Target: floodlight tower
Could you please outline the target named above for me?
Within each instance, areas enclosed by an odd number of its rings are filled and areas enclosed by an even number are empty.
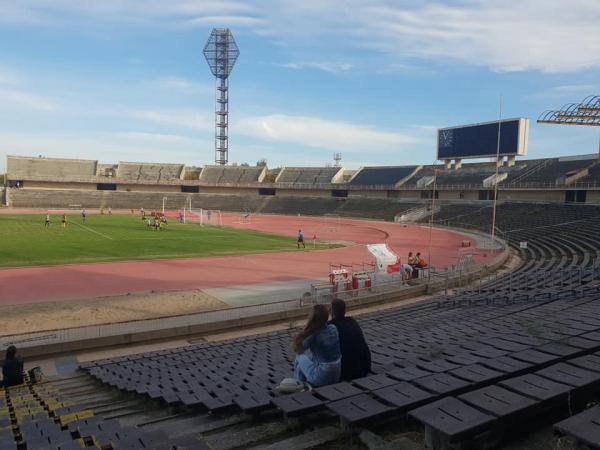
[[[215,121],[215,164],[226,165],[228,161],[228,78],[239,55],[239,50],[231,32],[228,28],[214,28],[211,33],[203,51],[204,55],[212,73],[216,79],[216,98]]]

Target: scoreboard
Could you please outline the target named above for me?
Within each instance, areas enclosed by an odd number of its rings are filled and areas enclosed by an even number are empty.
[[[452,159],[487,158],[495,158],[497,154],[498,132],[500,128],[500,147],[499,156],[524,156],[527,152],[527,148],[529,124],[529,119],[523,118],[516,118],[499,121],[472,124],[439,129],[438,134],[437,159],[441,160]]]

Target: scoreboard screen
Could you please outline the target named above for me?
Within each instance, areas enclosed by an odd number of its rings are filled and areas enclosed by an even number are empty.
[[[529,124],[529,120],[524,118],[502,120],[500,123],[497,121],[438,129],[438,147],[437,156],[438,160],[452,159],[485,158],[493,158],[497,156],[498,132],[500,127],[500,156],[526,155]]]

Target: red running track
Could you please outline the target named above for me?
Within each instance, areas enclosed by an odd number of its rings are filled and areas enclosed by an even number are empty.
[[[424,256],[428,255],[429,228],[414,225],[408,226],[386,222],[350,219],[327,219],[322,218],[268,215],[252,216],[250,224],[242,224],[239,214],[223,214],[224,226],[252,229],[290,236],[290,252],[240,256],[208,257],[202,258],[83,264],[43,267],[0,269],[0,305],[5,305],[88,298],[123,294],[136,292],[199,289],[302,280],[326,279],[331,264],[360,264],[374,261],[363,244],[385,242],[405,260],[408,251],[421,251]],[[473,239],[453,231],[432,229],[432,264],[438,267],[448,266],[456,263],[463,239],[470,239],[475,246]],[[314,235],[320,240],[349,241],[349,246],[335,249],[305,252],[296,248],[295,237],[299,229],[303,229],[309,246]],[[475,251],[475,257],[478,262],[490,261],[494,256]]]

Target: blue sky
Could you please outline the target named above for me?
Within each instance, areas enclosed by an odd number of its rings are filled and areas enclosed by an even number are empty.
[[[530,117],[529,158],[597,152],[600,129],[535,125],[539,113],[600,92],[600,3],[596,0],[507,0],[499,3],[479,0],[423,2],[376,0],[335,2],[314,0],[199,1],[107,0],[100,2],[69,0],[0,0],[0,171],[8,154],[97,159],[101,162],[136,161],[182,162],[193,166],[214,162],[214,82],[201,52],[212,27],[230,27],[242,52],[230,78],[230,162],[251,163],[266,157],[269,166],[331,164],[333,152],[342,152],[344,167],[355,168],[365,165],[396,165],[435,162],[436,128],[497,119],[500,93],[504,99],[504,117]]]

